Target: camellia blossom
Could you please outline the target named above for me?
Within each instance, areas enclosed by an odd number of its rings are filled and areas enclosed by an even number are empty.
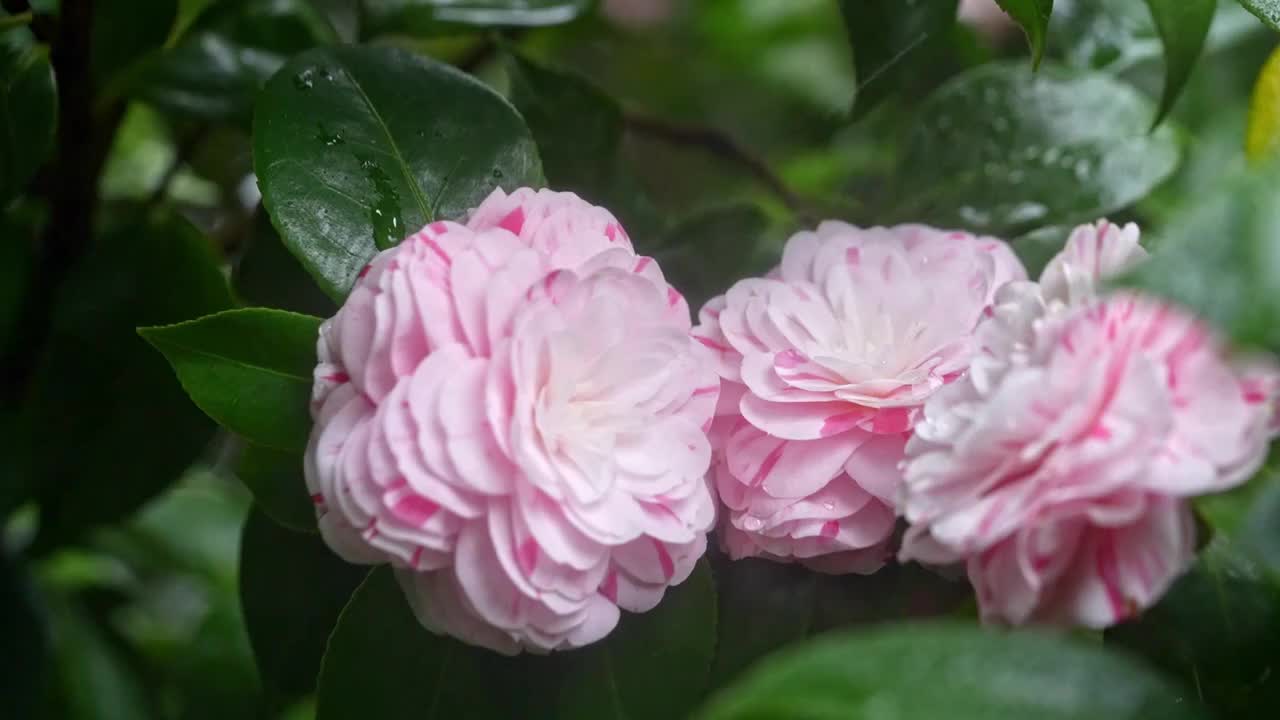
[[[436,222],[373,259],[336,315],[321,326],[313,400],[314,428],[306,456],[306,478],[327,544],[350,562],[391,563],[415,613],[427,628],[506,653],[580,646],[602,639],[617,624],[620,608],[640,612],[656,606],[667,587],[684,581],[705,549],[705,536],[714,522],[715,506],[706,475],[711,458],[707,434],[719,391],[715,372],[694,348],[688,307],[650,258],[636,256],[624,230],[611,214],[570,194],[522,189],[510,195],[495,190],[466,223]]]
[[[732,558],[759,556],[780,560],[796,559],[828,572],[872,572],[885,562],[894,525],[903,449],[923,402],[966,370],[975,346],[972,334],[999,285],[1025,277],[1025,271],[1006,244],[997,239],[918,226],[860,229],[841,222],[824,222],[813,232],[800,232],[787,242],[780,266],[766,277],[741,281],[703,307],[694,336],[710,352],[724,384],[714,435],[716,485],[725,508],[722,541]]]
[[[1229,489],[1250,477],[1264,461],[1273,416],[1276,375],[1270,363],[1233,360],[1206,326],[1165,302],[1126,291],[1100,297],[1098,282],[1143,261],[1138,229],[1102,223],[1077,229],[1037,283],[1019,282],[1002,287],[992,314],[978,330],[983,348],[965,378],[931,398],[907,448],[904,512],[909,523],[901,558],[941,564],[965,561],[985,620],[1013,624],[1043,622],[1101,628],[1120,622],[1154,603],[1193,560],[1196,533],[1187,497]]]

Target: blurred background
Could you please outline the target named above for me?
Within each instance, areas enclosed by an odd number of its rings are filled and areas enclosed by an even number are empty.
[[[491,33],[368,27],[356,0],[98,0],[94,7],[91,111],[95,121],[81,161],[98,176],[100,233],[143,233],[130,219],[137,207],[171,207],[205,234],[243,301],[327,315],[333,307],[288,255],[262,214],[252,168],[251,125],[256,91],[289,56],[317,44],[362,41],[397,45],[456,64],[505,92],[510,86],[502,45],[541,63],[583,76],[618,101],[624,118],[623,157],[645,200],[626,214],[637,244],[678,255],[681,249],[657,241],[663,233],[693,232],[710,216],[732,244],[734,264],[673,263],[696,303],[741,273],[768,267],[788,233],[821,217],[841,217],[866,223],[896,219],[895,167],[903,132],[924,95],[960,71],[995,58],[1027,56],[1025,38],[987,2],[963,2],[963,22],[929,48],[929,62],[915,63],[894,94],[865,114],[850,115],[856,86],[850,43],[834,0],[603,0],[594,11],[566,25]],[[63,360],[35,370],[41,403],[0,417],[6,451],[0,477],[0,647],[0,716],[79,719],[311,718],[313,700],[264,686],[248,639],[238,588],[240,542],[252,501],[237,475],[240,445],[191,412],[155,417],[165,388],[131,385],[130,368],[163,361],[145,348],[116,352],[143,318],[101,319],[108,298],[134,293],[139,272],[71,277],[52,334]],[[1276,36],[1233,2],[1223,2],[1205,53],[1171,119],[1186,153],[1178,170],[1154,192],[1113,220],[1135,219],[1158,231],[1191,198],[1242,163],[1249,94]],[[1058,0],[1047,52],[1050,61],[1112,73],[1157,99],[1164,79],[1160,42],[1142,0]],[[10,338],[34,238],[55,211],[41,199],[53,177],[46,166],[0,220],[0,337]],[[66,10],[55,0],[2,0],[10,16],[30,12],[36,41]],[[68,445],[62,438],[90,436],[94,440]]]

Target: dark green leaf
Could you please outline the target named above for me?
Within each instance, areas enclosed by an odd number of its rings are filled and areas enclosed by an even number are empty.
[[[1239,0],[1240,4],[1256,16],[1272,29],[1280,30],[1280,0]]]
[[[517,112],[501,97],[471,77],[439,63],[390,47],[346,47],[311,51],[292,60],[268,83],[255,113],[255,164],[267,209],[284,242],[333,298],[343,298],[360,270],[379,248],[387,248],[434,219],[459,219],[498,185],[511,190],[524,185],[541,186],[541,169],[532,138]]]
[[[458,25],[483,27],[519,26],[530,27],[564,24],[586,13],[593,4],[593,0],[365,0],[364,6],[370,31],[418,34],[431,34],[445,32]]]
[[[213,4],[196,19],[189,31],[176,46],[152,57],[139,71],[132,84],[136,95],[167,112],[197,119],[248,124],[257,92],[290,56],[316,46],[336,43],[340,39],[327,15],[319,11],[312,0],[231,0]]]
[[[137,76],[135,95],[166,112],[203,120],[247,123],[258,90],[283,62],[283,58],[272,53],[236,44],[223,36],[211,33],[201,33],[186,40],[176,47],[148,61]]]
[[[736,677],[756,660],[788,644],[802,640],[813,630],[819,584],[819,575],[797,564],[785,564],[753,558],[726,562],[716,568],[718,599],[719,635],[712,675],[712,687],[720,687]]]
[[[1053,0],[997,0],[999,6],[1023,28],[1031,47],[1034,65],[1038,66],[1043,56],[1049,23],[1053,8]]]
[[[15,718],[34,718],[44,685],[49,640],[45,617],[25,569],[1,547],[0,550],[0,637],[4,637],[4,652],[0,654],[0,696],[3,700],[6,715]]]
[[[1280,709],[1280,676],[1274,672],[1276,648],[1280,646],[1280,590],[1221,535],[1206,549],[1192,571],[1177,581],[1165,597],[1139,620],[1109,630],[1106,641],[1125,647],[1183,681],[1185,702],[1211,709],[1216,716],[1236,720],[1273,718]]]
[[[337,309],[333,301],[321,291],[299,262],[284,245],[264,212],[259,211],[254,221],[254,230],[247,249],[237,265],[233,280],[233,286],[241,297],[250,304],[283,309],[323,317],[332,316]]]
[[[623,132],[622,111],[616,102],[583,78],[540,66],[518,55],[512,55],[508,64],[512,100],[527,123],[537,144],[548,184],[558,190],[575,192],[589,201],[607,207],[616,214],[638,244],[651,243],[661,228],[661,219],[619,156]]]
[[[35,45],[30,33],[24,26],[0,31],[0,207],[4,206],[10,198],[19,192],[39,167],[51,148],[54,135],[57,101],[53,71],[49,62],[47,49]],[[0,10],[0,17],[7,16]]]
[[[1203,48],[1215,15],[1218,0],[1146,0],[1163,43],[1166,68],[1165,85],[1156,119],[1157,123],[1164,118],[1180,95]]]
[[[766,272],[777,262],[777,253],[762,246],[761,240],[769,224],[768,218],[758,207],[751,205],[736,205],[706,211],[685,219],[667,232],[659,249],[655,254],[669,282],[683,292],[695,312],[711,297],[725,292],[737,280]]]
[[[164,354],[174,368],[184,388],[198,406],[221,425],[255,443],[283,450],[300,450],[305,446],[311,423],[308,408],[320,318],[272,309],[251,308],[226,311],[175,325],[140,328],[138,333]]]
[[[329,720],[414,718],[418,720],[444,720],[448,718],[473,718],[477,720],[506,720],[537,709],[522,707],[521,698],[513,697],[511,685],[514,672],[525,659],[511,659],[428,632],[414,617],[389,567],[380,567],[367,576],[343,611],[329,640],[319,675],[316,720]]]
[[[957,77],[930,96],[918,110],[918,119],[909,135],[899,170],[899,194],[905,198],[895,217],[1006,235],[1049,224],[1069,225],[1119,210],[1143,197],[1174,171],[1181,151],[1171,128],[1149,132],[1154,109],[1142,95],[1108,76],[1047,66],[1036,72],[1021,62],[985,65]]]
[[[989,718],[1035,718],[1039,720],[1181,720],[1201,717],[1178,697],[1177,690],[1126,658],[1055,637],[1028,633],[997,633],[974,627],[924,624],[892,626],[863,633],[830,635],[765,661],[738,683],[721,692],[697,718],[701,720],[767,720],[779,717],[805,720],[894,718],[900,720],[985,720]]]
[[[1028,232],[1012,240],[1012,247],[1031,278],[1037,278],[1050,261],[1063,249],[1073,228],[1068,226],[1046,226]]]
[[[913,68],[914,61],[927,56],[933,40],[943,36],[955,23],[958,0],[914,0],[906,4],[900,0],[841,0],[840,5],[849,37],[852,44],[857,77],[857,94],[855,100],[855,115],[861,115],[887,97]]]
[[[24,407],[22,432],[11,438],[14,456],[27,458],[25,474],[34,484],[41,507],[41,533],[50,541],[64,540],[90,525],[120,518],[176,479],[207,443],[215,427],[189,402],[162,358],[135,333],[136,326],[177,322],[224,309],[231,304],[226,284],[210,244],[184,221],[162,218],[148,222],[128,222],[105,232],[69,276],[60,293],[47,347]]]
[[[705,694],[716,645],[717,613],[715,588],[708,564],[704,558],[685,582],[668,590],[659,606],[645,614],[625,614],[618,627],[604,641],[569,654],[567,671],[562,677],[556,718],[589,718],[593,720],[631,720],[639,718],[686,718]]]
[[[107,88],[114,77],[145,54],[162,46],[168,38],[177,15],[177,0],[132,0],[125,2],[109,1],[94,3],[90,61],[90,68],[95,85],[101,90]]]
[[[317,535],[294,532],[279,526],[259,511],[253,511],[245,523],[241,545],[240,572],[240,597],[246,625],[262,682],[273,702],[285,702],[314,692],[327,639],[353,592],[368,573],[368,569],[346,563],[331,552]]]
[[[70,597],[49,597],[51,624],[58,631],[54,634],[55,676],[51,684],[49,717],[82,720],[149,720],[155,716],[149,704],[145,684],[136,667],[129,662],[124,648],[90,614],[82,602]]]
[[[259,508],[278,523],[292,530],[303,532],[316,532],[315,508],[308,495],[303,475],[303,457],[299,452],[282,451],[251,444],[244,449],[236,474],[253,494]]]
[[[1219,179],[1214,188],[1202,194],[1170,220],[1153,257],[1128,278],[1129,283],[1174,300],[1204,317],[1239,343],[1280,350],[1280,201],[1280,160]]]

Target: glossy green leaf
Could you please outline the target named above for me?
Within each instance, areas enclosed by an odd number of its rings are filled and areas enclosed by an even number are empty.
[[[1280,30],[1280,0],[1239,0],[1240,4],[1273,29]]]
[[[1203,706],[1216,716],[1236,720],[1273,718],[1280,709],[1280,676],[1274,672],[1276,647],[1280,647],[1280,587],[1268,578],[1230,542],[1220,535],[1204,552],[1190,572],[1178,580],[1156,606],[1144,613],[1141,619],[1110,629],[1106,641],[1136,653],[1183,682],[1183,701],[1193,706]]]
[[[333,298],[343,298],[359,272],[379,248],[387,248],[434,219],[459,219],[498,185],[510,190],[526,185],[541,186],[541,168],[532,138],[516,110],[497,94],[468,75],[431,60],[389,47],[346,47],[311,51],[295,58],[270,80],[256,108],[254,147],[255,164],[266,207],[284,242]]]
[[[1247,171],[1222,176],[1211,190],[1197,197],[1169,221],[1152,257],[1127,279],[1128,283],[1174,300],[1201,315],[1239,343],[1276,350],[1280,348],[1280,158]]]
[[[1166,71],[1165,84],[1156,119],[1157,123],[1165,117],[1183,90],[1203,49],[1212,24],[1217,6],[1217,0],[1146,0],[1155,24],[1163,42]]]
[[[871,720],[876,717],[903,720],[986,720],[990,718],[1036,718],[1040,720],[1189,720],[1202,717],[1180,700],[1177,689],[1125,657],[1051,636],[1028,633],[1001,633],[970,626],[923,624],[891,626],[866,632],[829,635],[764,661],[742,680],[717,694],[697,720],[766,720],[777,718],[812,720]]]
[[[281,525],[297,532],[316,532],[315,508],[307,491],[303,474],[303,457],[300,452],[278,450],[258,445],[249,444],[243,451],[236,473],[253,495],[259,509]]]
[[[146,222],[132,221],[112,226],[94,242],[89,253],[75,266],[59,294],[49,340],[24,405],[20,433],[11,438],[10,457],[25,459],[23,475],[33,483],[41,509],[41,534],[48,543],[69,539],[90,525],[111,521],[128,513],[175,480],[207,444],[215,427],[187,398],[161,356],[136,334],[137,326],[174,323],[225,309],[230,305],[229,291],[210,243],[183,220],[163,217]]]
[[[618,627],[603,641],[568,655],[568,668],[560,679],[560,690],[555,717],[601,720],[631,720],[635,718],[686,718],[704,697],[715,652],[717,632],[716,590],[707,561],[703,559],[683,584],[667,590],[662,602],[650,612],[632,615],[625,613]]]
[[[1043,56],[1050,19],[1053,8],[1053,0],[997,0],[999,6],[1023,28],[1031,48],[1034,65],[1038,66]]]
[[[558,190],[575,192],[589,201],[609,208],[622,222],[635,242],[642,248],[655,240],[662,227],[662,220],[619,155],[623,134],[622,110],[614,100],[583,78],[541,66],[518,55],[510,55],[508,65],[512,101],[527,123],[536,142],[548,184]]]
[[[350,718],[440,720],[465,717],[480,720],[504,720],[522,715],[521,698],[513,696],[512,681],[523,659],[512,659],[428,632],[414,617],[389,566],[375,569],[355,592],[330,636],[318,679],[316,720],[346,720]]]
[[[47,49],[36,45],[29,31],[24,26],[0,31],[0,207],[21,190],[40,166],[51,149],[55,128],[57,101],[53,71],[49,61]]]
[[[255,443],[282,450],[300,450],[305,446],[311,423],[308,407],[320,318],[277,310],[252,308],[231,310],[174,325],[140,328],[138,333],[166,356],[191,399],[217,423]]]
[[[957,77],[932,94],[917,111],[918,120],[909,133],[899,168],[898,187],[902,201],[894,217],[1009,236],[1048,224],[1071,225],[1119,210],[1140,199],[1171,174],[1179,161],[1180,147],[1171,128],[1149,132],[1154,108],[1140,93],[1108,76],[1045,65],[1037,73],[1023,63],[1000,63],[981,66]]]
[[[452,26],[501,27],[533,27],[563,24],[579,17],[591,9],[594,0],[365,0],[364,7],[371,32],[384,32],[433,34],[448,31]]]
[[[900,85],[903,77],[910,73],[916,60],[927,56],[933,41],[944,36],[955,24],[958,0],[914,0],[905,3],[900,0],[841,0],[840,5],[846,29],[852,45],[857,77],[857,88],[854,107],[855,115],[861,115],[876,105]]]
[[[316,534],[299,533],[281,527],[259,511],[253,511],[245,523],[241,544],[239,593],[245,620],[261,680],[273,704],[281,704],[313,692],[328,637],[356,588],[368,573],[368,568],[350,564],[338,558]]]
[[[236,266],[233,276],[233,286],[241,298],[249,304],[282,309],[323,317],[332,317],[337,309],[333,301],[322,292],[297,259],[284,245],[265,212],[259,211],[254,220],[254,229],[248,247]]]

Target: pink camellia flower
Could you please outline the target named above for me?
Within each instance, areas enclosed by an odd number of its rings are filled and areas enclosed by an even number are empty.
[[[780,266],[765,278],[743,280],[702,308],[696,339],[709,350],[724,384],[713,441],[717,452],[714,475],[726,513],[722,527],[724,546],[732,557],[760,556],[778,560],[796,559],[828,572],[872,572],[884,563],[894,524],[903,449],[921,406],[934,392],[966,371],[975,346],[972,333],[998,286],[1026,275],[1005,242],[919,226],[861,229],[839,222],[825,222],[814,232],[800,232],[787,242]]]
[[[910,523],[901,557],[939,564],[965,561],[985,620],[1005,623],[1046,622],[1102,628],[1126,619],[1156,601],[1193,559],[1196,533],[1187,497],[1227,489],[1246,480],[1264,461],[1274,406],[1275,370],[1269,362],[1238,363],[1229,358],[1213,334],[1195,319],[1161,301],[1128,292],[1099,297],[1098,283],[1144,259],[1135,225],[1122,228],[1103,222],[1075,230],[1063,252],[1048,265],[1039,283],[1019,282],[1002,287],[992,314],[977,332],[983,347],[965,378],[931,398],[907,448],[904,513]]]
[[[655,606],[668,586],[684,581],[703,552],[716,509],[706,475],[710,461],[708,428],[718,396],[718,379],[692,342],[688,307],[649,258],[636,256],[623,229],[609,213],[566,193],[525,190],[507,195],[498,190],[474,211],[467,225],[438,221],[373,259],[340,311],[321,327],[314,394],[315,425],[306,457],[306,475],[326,542],[350,562],[391,563],[416,615],[430,629],[506,653],[580,646],[598,640],[616,626],[620,608],[640,612]]]

